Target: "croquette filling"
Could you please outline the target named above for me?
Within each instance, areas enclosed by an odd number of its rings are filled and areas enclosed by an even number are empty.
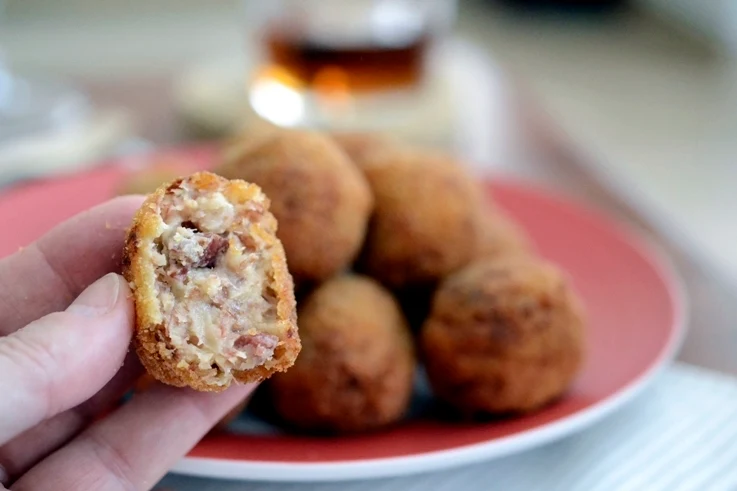
[[[219,191],[202,192],[192,188],[185,182],[167,192],[161,203],[161,232],[152,245],[152,258],[156,268],[156,287],[163,320],[169,340],[179,358],[179,367],[205,371],[210,383],[226,384],[232,376],[232,370],[247,370],[259,366],[272,359],[279,340],[276,308],[277,296],[268,283],[271,276],[270,245],[260,238],[265,235],[260,223],[264,213],[263,205],[256,200],[247,200],[241,204],[233,204]]]

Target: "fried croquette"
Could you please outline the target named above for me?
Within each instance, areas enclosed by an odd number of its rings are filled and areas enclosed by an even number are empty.
[[[252,146],[223,163],[216,171],[225,177],[243,179],[258,184],[271,199],[273,213],[279,222],[278,235],[284,245],[290,270],[297,283],[318,281],[326,279],[345,269],[355,258],[362,244],[373,205],[373,199],[368,185],[363,175],[331,138],[318,133],[292,130],[279,130],[260,145]]]
[[[403,150],[383,153],[387,160],[380,165],[372,165],[364,170],[375,196],[375,208],[360,265],[370,275],[395,288],[435,283],[446,275],[468,263],[475,253],[476,233],[475,215],[480,199],[480,190],[461,165],[446,157],[433,152]]]
[[[276,235],[277,222],[269,210],[269,201],[258,186],[237,180],[231,181],[207,172],[200,172],[161,187],[145,201],[134,217],[126,242],[123,263],[123,272],[133,291],[137,318],[135,341],[137,353],[148,373],[161,382],[176,386],[189,386],[200,391],[221,391],[234,380],[242,383],[259,381],[292,365],[300,349],[293,284],[287,269],[284,251]]]
[[[473,259],[492,258],[512,254],[532,254],[533,248],[531,241],[524,230],[504,211],[488,204],[478,211],[476,222],[476,248]]]
[[[435,395],[466,416],[485,414],[522,413],[537,409],[559,397],[569,386],[581,367],[584,353],[584,320],[579,300],[558,268],[539,259],[518,255],[474,263],[444,280],[434,298],[431,313],[421,332],[421,347],[428,376]]]
[[[376,133],[366,132],[335,132],[330,135],[359,168],[363,169],[375,163],[380,163],[382,160],[380,156],[382,152],[389,151],[400,144],[388,136]]]
[[[269,122],[262,120],[257,120],[239,131],[237,135],[228,139],[222,146],[220,158],[222,162],[237,162],[242,155],[246,154],[253,149],[265,143],[277,135],[282,131],[288,131]]]
[[[369,278],[356,275],[347,275],[334,278],[320,286],[300,305],[299,316],[303,350],[294,367],[284,374],[278,374],[270,380],[270,389],[276,411],[290,426],[307,431],[344,432],[366,431],[388,425],[400,419],[407,409],[411,394],[415,364],[414,352],[408,328],[397,303],[389,292],[377,282]]]

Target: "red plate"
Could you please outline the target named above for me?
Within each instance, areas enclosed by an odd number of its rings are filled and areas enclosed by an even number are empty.
[[[567,270],[586,305],[589,317],[588,362],[566,399],[534,415],[491,423],[462,424],[420,419],[410,420],[393,429],[368,435],[326,439],[273,434],[222,434],[205,438],[174,470],[189,474],[263,480],[336,480],[388,476],[440,469],[517,452],[573,433],[603,417],[635,396],[674,355],[683,336],[685,303],[680,283],[664,257],[622,227],[595,212],[544,191],[514,182],[496,181],[488,185],[489,193],[526,228],[542,254]],[[57,223],[112,196],[126,166],[109,166],[83,175],[22,186],[0,196],[0,219],[4,225],[0,246],[1,257],[32,241]],[[213,151],[200,148],[174,152],[198,166],[208,166]]]

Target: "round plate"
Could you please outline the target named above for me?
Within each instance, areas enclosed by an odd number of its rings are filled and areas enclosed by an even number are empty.
[[[271,433],[222,433],[205,437],[173,471],[200,476],[281,481],[340,480],[392,476],[447,468],[511,454],[558,439],[589,426],[633,398],[674,355],[683,336],[685,303],[680,282],[663,256],[621,226],[577,204],[523,184],[499,180],[487,185],[488,192],[528,231],[541,254],[566,270],[584,301],[588,315],[588,359],[579,377],[565,398],[533,415],[484,423],[455,423],[420,416],[410,419],[393,428],[372,434],[335,438],[320,438]],[[5,226],[0,241],[0,257],[33,240],[58,222],[111,197],[121,177],[127,172],[125,166],[113,165],[80,176],[31,184],[9,191],[0,197],[0,220]],[[181,149],[176,155],[204,168],[212,159],[211,149]]]

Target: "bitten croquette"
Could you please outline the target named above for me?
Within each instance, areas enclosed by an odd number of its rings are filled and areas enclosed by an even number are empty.
[[[243,383],[260,381],[277,371],[284,371],[293,364],[300,348],[296,322],[296,310],[292,279],[288,272],[283,248],[275,235],[277,224],[269,209],[269,201],[258,186],[241,181],[231,181],[207,172],[200,172],[163,186],[150,195],[135,215],[127,237],[123,260],[123,273],[133,290],[137,320],[134,340],[139,358],[150,375],[164,383],[176,386],[188,386],[200,391],[222,391],[234,381]]]

